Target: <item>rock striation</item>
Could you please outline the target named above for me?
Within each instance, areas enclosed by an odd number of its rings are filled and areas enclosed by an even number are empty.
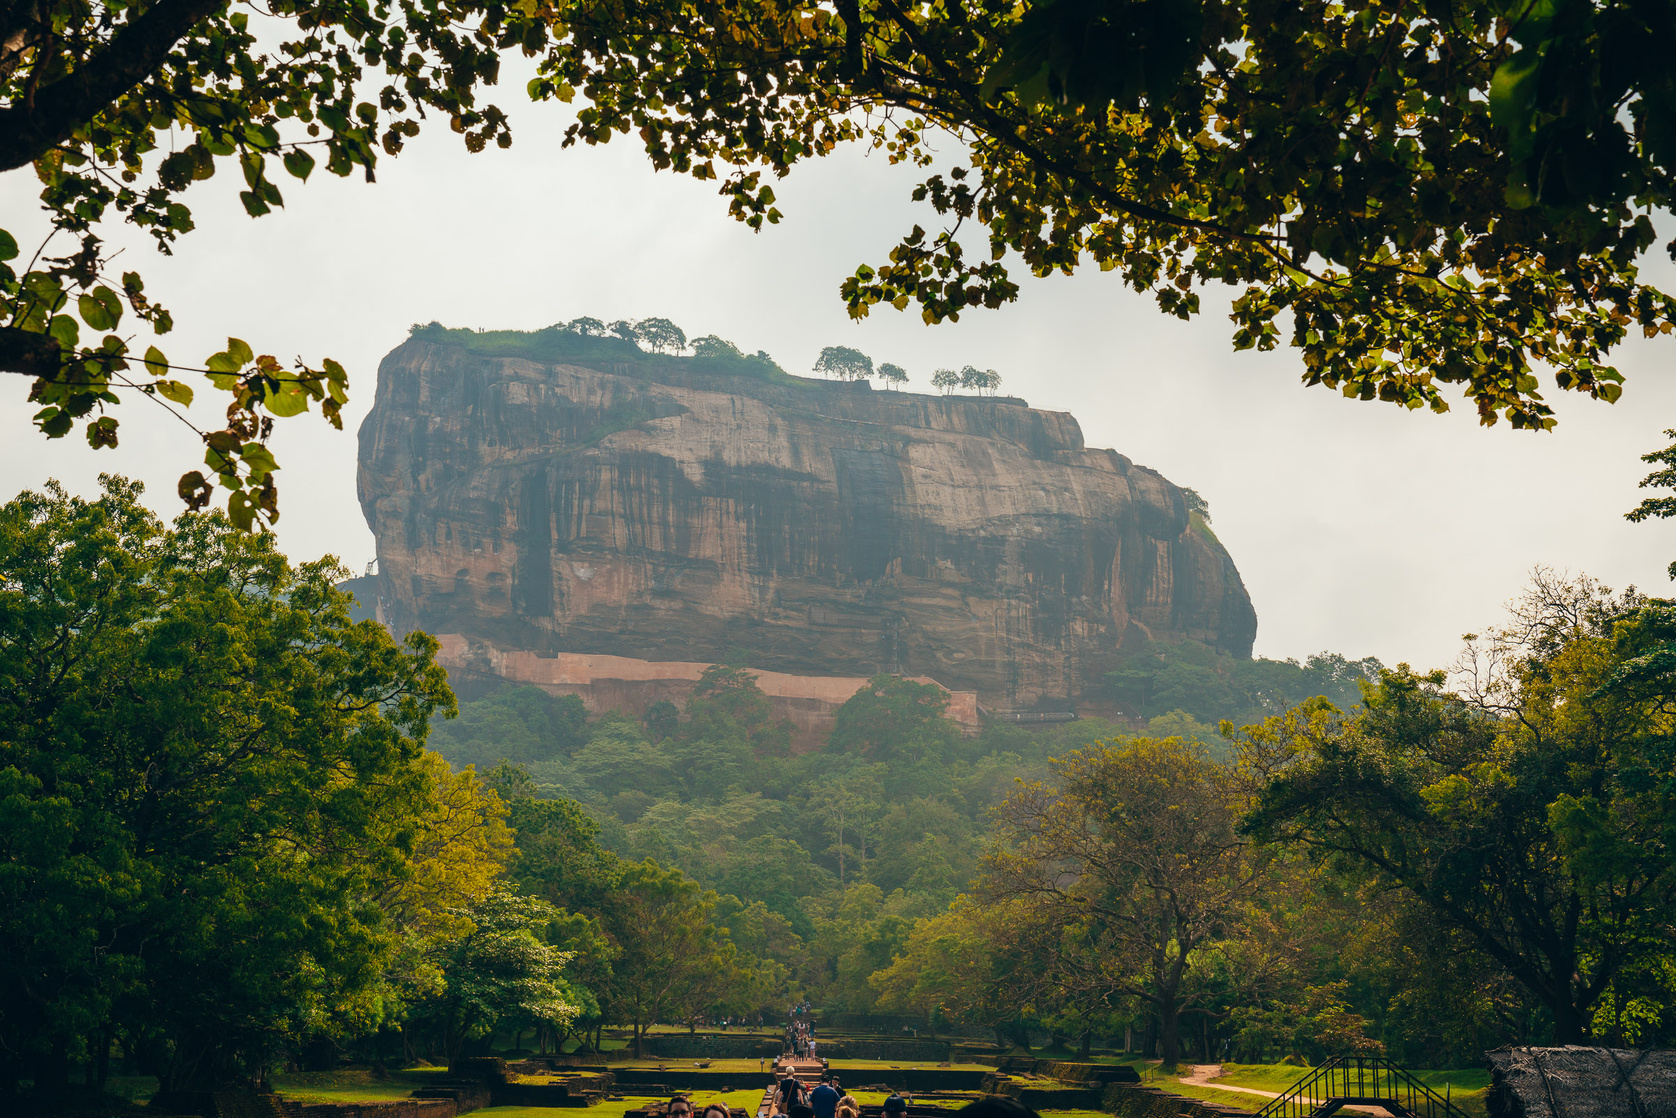
[[[1073,416],[1028,408],[1021,399],[929,396],[790,377],[771,367],[621,353],[493,344],[465,331],[421,331],[381,362],[375,403],[360,432],[358,494],[377,543],[380,611],[392,628],[448,634],[483,652],[591,653],[653,661],[715,662],[744,651],[753,667],[795,675],[865,676],[880,671],[931,676],[950,689],[973,691],[989,709],[1049,708],[1096,694],[1126,639],[1193,639],[1247,657],[1257,619],[1231,557],[1171,482],[1113,451],[1087,448]]]

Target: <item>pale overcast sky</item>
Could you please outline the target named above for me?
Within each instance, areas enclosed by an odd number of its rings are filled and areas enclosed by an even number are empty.
[[[920,392],[937,366],[995,367],[1032,406],[1073,412],[1091,446],[1111,447],[1204,495],[1257,607],[1259,655],[1302,657],[1322,649],[1430,667],[1452,662],[1462,633],[1494,623],[1533,565],[1546,564],[1661,593],[1676,549],[1676,524],[1624,522],[1646,468],[1639,460],[1676,421],[1675,339],[1631,343],[1618,356],[1629,386],[1617,406],[1557,399],[1562,423],[1551,435],[1479,427],[1469,406],[1440,417],[1301,388],[1295,353],[1234,353],[1224,312],[1213,308],[1190,324],[1163,316],[1109,272],[1036,280],[1022,273],[1019,302],[933,327],[889,309],[852,324],[836,291],[855,264],[881,261],[904,229],[936,218],[907,200],[914,174],[850,148],[775,185],[786,221],[758,235],[730,220],[712,185],[653,171],[627,137],[604,149],[559,151],[560,113],[518,104],[520,81],[499,91],[518,131],[513,149],[467,156],[457,138],[435,125],[399,159],[383,161],[376,186],[318,173],[308,186],[285,180],[286,210],[252,221],[237,206],[238,172],[229,164],[192,192],[198,227],[168,259],[116,226],[107,231],[179,324],[160,344],[176,363],[198,363],[232,334],[282,358],[335,356],[351,371],[353,399],[341,434],[314,415],[280,422],[281,543],[296,560],[333,553],[358,572],[374,552],[355,497],[356,430],[372,397],[378,360],[405,338],[409,324],[435,319],[452,326],[534,328],[575,317],[670,317],[692,335],[718,333],[748,350],[767,349],[788,371],[807,372],[822,346],[844,344],[907,368]],[[143,478],[154,509],[170,518],[180,509],[173,482],[202,455],[187,429],[142,399],[119,407],[124,446],[97,453],[72,438],[48,444],[29,425],[23,378],[0,377],[0,489],[6,497],[56,476],[73,490],[91,493],[101,470]],[[6,227],[31,233],[37,181],[26,171],[0,176]],[[1676,289],[1676,270],[1656,251],[1646,268],[1668,290]],[[204,426],[220,425],[200,402]]]

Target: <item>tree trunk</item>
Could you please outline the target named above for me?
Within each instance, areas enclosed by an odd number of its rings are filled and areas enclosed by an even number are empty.
[[[1180,1057],[1179,1017],[1177,1003],[1172,999],[1159,1004],[1159,1039],[1161,1063],[1163,1069],[1173,1069],[1178,1065]]]
[[[1079,1055],[1081,1059],[1086,1060],[1090,1058],[1091,1052],[1091,1029],[1085,1029],[1080,1036],[1079,1049]]]
[[[1553,1000],[1552,1006],[1554,1013],[1554,1044],[1558,1046],[1580,1044],[1584,1043],[1585,1037],[1584,1018],[1570,998],[1563,995]]]
[[[640,1059],[644,1058],[643,1047],[643,1031],[641,1023],[637,1018],[634,1023],[634,1037],[633,1035],[635,1058]]]

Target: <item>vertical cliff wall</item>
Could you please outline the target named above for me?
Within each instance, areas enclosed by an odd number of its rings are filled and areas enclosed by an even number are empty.
[[[381,363],[375,406],[360,430],[359,496],[377,542],[383,612],[392,626],[458,636],[479,651],[584,652],[653,660],[714,662],[743,649],[757,668],[792,674],[863,676],[882,670],[930,676],[993,707],[1016,708],[1094,693],[1122,643],[1136,634],[1206,641],[1239,656],[1250,655],[1256,617],[1231,558],[1168,480],[1110,450],[1087,449],[1071,415],[1030,409],[1019,400],[928,396],[774,375],[739,375],[737,366],[625,353],[497,355],[471,339],[420,333]]]

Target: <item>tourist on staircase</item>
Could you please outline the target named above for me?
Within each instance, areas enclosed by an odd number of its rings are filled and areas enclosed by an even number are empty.
[[[840,1097],[839,1092],[832,1087],[831,1082],[832,1077],[830,1073],[822,1073],[819,1085],[810,1092],[808,1102],[814,1114],[814,1118],[834,1118]]]
[[[792,1107],[802,1102],[803,1086],[792,1072],[788,1071],[780,1084],[775,1097],[775,1113],[789,1115]]]

